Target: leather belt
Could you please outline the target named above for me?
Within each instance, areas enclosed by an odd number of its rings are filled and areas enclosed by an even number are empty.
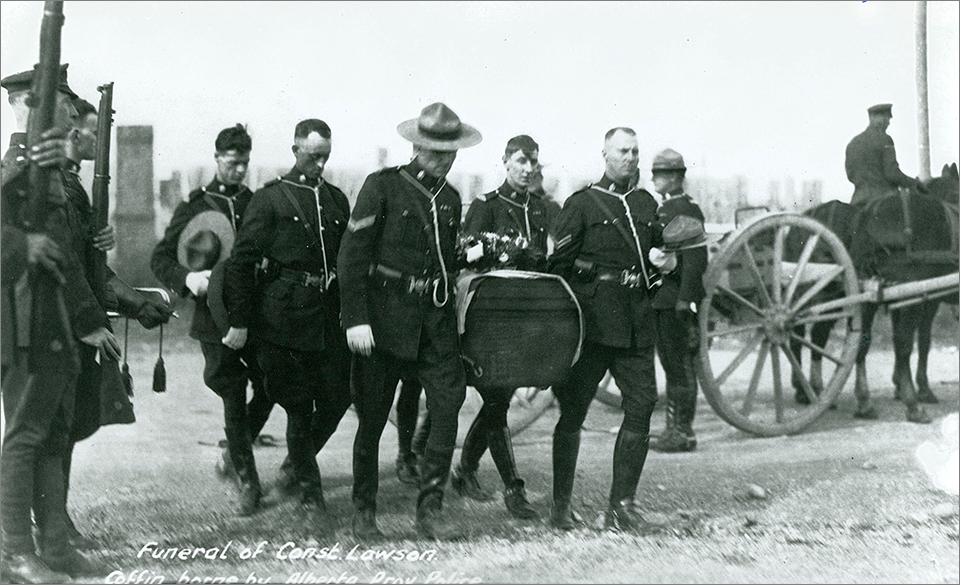
[[[409,294],[416,294],[422,296],[431,293],[435,286],[439,286],[442,279],[438,276],[433,277],[429,276],[417,276],[406,274],[383,265],[378,264],[374,269],[376,273],[397,284],[400,291]]]
[[[322,292],[325,288],[324,277],[305,271],[299,271],[285,268],[281,268],[279,272],[278,279],[292,282],[309,287],[315,287],[320,288]]]
[[[636,288],[645,289],[646,287],[642,272],[636,272],[626,269],[618,272],[606,271],[598,268],[597,273],[597,280],[614,282],[622,286],[629,288]]]
[[[639,289],[647,289],[642,271],[632,268],[627,268],[620,270],[613,270],[600,267],[591,262],[578,259],[575,262],[575,267],[579,269],[593,274],[597,280],[611,282],[628,288]],[[654,288],[663,283],[658,276],[652,284]]]

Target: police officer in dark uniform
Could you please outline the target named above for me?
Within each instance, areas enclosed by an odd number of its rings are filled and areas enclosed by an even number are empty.
[[[491,192],[480,196],[472,203],[465,219],[464,231],[471,234],[512,232],[524,236],[537,256],[545,260],[547,252],[547,211],[543,198],[528,191],[534,174],[539,168],[539,145],[528,135],[519,135],[508,140],[502,160],[506,170],[506,178],[502,186]],[[483,399],[483,405],[471,425],[463,444],[460,463],[452,472],[451,485],[459,494],[480,501],[489,501],[493,497],[481,488],[476,475],[480,459],[488,446],[492,457],[504,483],[504,503],[513,516],[522,519],[534,519],[539,515],[526,498],[523,481],[518,474],[506,418],[514,388],[477,388]]]
[[[926,190],[920,181],[905,174],[899,168],[893,139],[886,132],[892,118],[892,104],[878,104],[868,108],[869,124],[866,130],[853,138],[846,147],[845,166],[847,177],[854,184],[855,188],[851,201],[852,205],[863,205],[898,192],[898,187],[915,188],[922,191]]]
[[[225,430],[227,441],[226,465],[218,466],[218,470],[235,469],[240,490],[238,513],[245,516],[254,513],[259,505],[261,490],[252,452],[252,442],[266,423],[273,405],[263,388],[263,374],[256,360],[256,350],[253,345],[235,351],[221,342],[224,334],[216,324],[207,303],[207,291],[211,270],[203,265],[187,266],[181,263],[178,253],[182,235],[192,220],[203,213],[212,211],[226,216],[233,231],[239,230],[253,194],[242,182],[248,169],[252,140],[244,127],[238,124],[220,131],[215,142],[216,177],[206,186],[190,192],[188,200],[178,205],[163,238],[156,246],[151,259],[151,269],[162,283],[182,296],[195,299],[195,311],[189,335],[200,342],[205,364],[203,375],[205,384],[223,399]],[[253,399],[247,404],[247,380],[253,386]],[[212,233],[203,229],[197,236],[198,244]]]
[[[66,136],[77,113],[71,102],[76,96],[66,83],[66,66],[62,65],[54,124],[28,154],[25,130],[30,110],[27,101],[35,71],[26,71],[0,80],[0,87],[6,88],[20,131],[11,135],[11,144],[2,162],[2,334],[2,393],[6,426],[0,468],[0,526],[1,530],[0,577],[6,582],[37,583],[64,583],[73,578],[107,573],[70,543],[65,507],[63,459],[67,455],[79,365],[75,338],[116,360],[121,353],[69,241],[68,206],[59,176],[46,198],[51,209],[37,232],[25,228],[30,192],[28,165],[32,160],[43,167],[62,168],[68,164],[74,141]],[[56,276],[62,284],[62,310],[31,315],[32,283],[29,272],[38,264]],[[36,549],[31,528],[31,512],[38,526]]]
[[[75,144],[69,165],[60,172],[68,204],[67,213],[72,246],[84,269],[85,276],[98,300],[102,311],[113,310],[128,318],[137,319],[142,326],[151,329],[167,322],[173,311],[164,301],[149,299],[120,279],[108,266],[104,266],[104,283],[97,283],[95,251],[106,252],[115,246],[113,228],[109,225],[94,234],[92,225],[93,211],[89,197],[79,178],[80,163],[84,160],[94,160],[96,156],[97,111],[92,104],[78,97],[73,103],[78,113]],[[82,344],[79,348],[81,370],[77,385],[74,416],[71,428],[71,441],[64,457],[65,501],[68,496],[72,456],[75,443],[92,436],[101,425],[112,421],[102,419],[101,413],[115,411],[117,396],[126,399],[126,391],[122,386],[117,363],[111,360],[97,360],[98,349]],[[71,542],[79,548],[93,548],[97,543],[79,533],[68,511],[67,520]],[[117,385],[107,392],[107,381],[114,381]],[[106,368],[114,368],[114,373],[105,372]],[[122,422],[130,422],[133,418],[127,418]]]
[[[459,194],[444,181],[459,149],[480,143],[481,135],[441,102],[425,107],[418,118],[401,123],[397,131],[414,145],[415,160],[402,167],[384,169],[368,176],[358,196],[340,254],[343,321],[350,349],[356,354],[352,378],[359,424],[354,445],[353,533],[363,540],[383,537],[376,523],[379,442],[401,375],[413,369],[424,388],[432,421],[427,445],[421,463],[416,527],[421,536],[431,539],[459,538],[459,527],[442,517],[443,493],[456,443],[458,414],[465,396],[465,374],[461,360],[453,295],[455,248],[460,227],[461,203]]]
[[[654,368],[655,314],[651,303],[659,277],[647,259],[650,248],[660,243],[656,224],[656,202],[648,192],[631,186],[638,167],[638,145],[636,133],[630,128],[615,128],[606,133],[603,152],[607,170],[600,181],[568,197],[556,224],[557,247],[550,259],[550,270],[568,281],[582,307],[586,329],[582,354],[565,382],[553,388],[561,410],[553,440],[553,507],[550,520],[554,527],[564,530],[574,529],[582,521],[570,508],[582,426],[601,379],[609,369],[622,393],[624,417],[614,448],[612,483],[605,527],[614,530],[642,530],[645,521],[635,512],[633,499],[647,454],[649,423],[657,398]]]
[[[301,503],[322,522],[326,511],[316,454],[331,436],[350,404],[349,381],[350,356],[340,324],[340,297],[337,282],[337,256],[349,217],[349,203],[344,193],[321,178],[331,151],[331,129],[323,120],[305,119],[296,125],[292,150],[297,162],[287,174],[269,182],[255,194],[249,206],[227,267],[224,285],[224,302],[229,313],[230,328],[223,343],[237,351],[246,345],[249,333],[257,343],[259,364],[264,373],[267,395],[286,411],[288,456],[302,495]],[[255,280],[257,266],[262,271]]]
[[[667,403],[665,432],[651,441],[651,449],[664,452],[690,451],[696,448],[697,442],[692,426],[697,400],[697,382],[694,365],[699,348],[699,335],[695,310],[705,293],[701,279],[707,266],[706,239],[703,228],[704,217],[700,208],[684,190],[686,168],[682,155],[671,149],[667,149],[655,155],[652,166],[652,177],[654,188],[664,199],[657,212],[659,227],[691,225],[695,233],[691,238],[682,238],[676,242],[664,242],[664,250],[657,249],[651,250],[650,259],[663,275],[663,283],[653,298],[657,327],[657,352],[666,376],[666,391]],[[689,219],[671,223],[679,216]],[[666,249],[672,246],[678,249],[672,252]]]

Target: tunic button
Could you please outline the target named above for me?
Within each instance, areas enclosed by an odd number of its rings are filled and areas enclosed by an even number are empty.
[[[63,348],[63,343],[58,340],[52,340],[50,343],[49,348],[52,353],[60,353]]]

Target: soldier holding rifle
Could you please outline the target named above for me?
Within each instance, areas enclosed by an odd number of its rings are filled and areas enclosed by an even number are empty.
[[[154,328],[168,321],[173,311],[166,303],[149,299],[135,290],[117,276],[106,264],[105,252],[116,246],[112,226],[99,227],[87,193],[79,179],[80,161],[96,159],[98,155],[97,110],[89,102],[78,97],[73,102],[78,114],[73,147],[68,155],[69,163],[60,172],[66,198],[71,244],[84,269],[85,277],[98,300],[101,311],[115,310],[125,317],[136,319],[147,329]],[[65,501],[68,495],[72,457],[75,443],[89,437],[103,424],[134,422],[133,416],[115,416],[130,410],[114,407],[118,399],[123,404],[128,402],[117,362],[103,356],[98,359],[97,349],[82,344],[79,348],[80,368],[70,442],[64,457]],[[78,548],[93,548],[96,543],[81,534],[67,511],[66,516],[71,543]],[[103,166],[109,168],[109,144],[100,142],[106,160]],[[110,121],[105,120],[102,140],[109,141]],[[106,192],[109,184],[103,183],[101,207],[107,205]],[[113,92],[111,83],[107,91]]]
[[[53,170],[68,164],[68,154],[73,146],[66,136],[76,112],[71,102],[75,96],[66,83],[66,68],[59,65],[59,40],[63,3],[47,1],[41,35],[40,65],[35,69],[0,80],[0,86],[6,88],[21,131],[11,136],[11,148],[4,157],[2,177],[3,266],[2,277],[3,395],[6,424],[0,468],[0,524],[2,528],[2,579],[11,582],[36,583],[64,583],[79,576],[107,573],[70,544],[65,511],[63,461],[67,451],[79,365],[75,338],[116,360],[121,352],[68,240],[67,205],[60,176]],[[31,511],[38,525],[37,553],[31,531]],[[44,496],[34,502],[35,490]]]

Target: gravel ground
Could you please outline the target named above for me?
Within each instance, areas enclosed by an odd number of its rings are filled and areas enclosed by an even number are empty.
[[[913,582],[922,583],[959,582],[958,497],[936,489],[916,454],[922,444],[957,446],[956,438],[943,439],[942,421],[960,408],[956,349],[935,350],[929,378],[942,402],[927,409],[937,420],[930,426],[903,422],[903,406],[892,400],[892,353],[881,351],[870,356],[871,383],[882,414],[879,421],[853,420],[852,380],[840,398],[839,405],[801,435],[769,439],[754,438],[722,422],[701,398],[695,425],[701,445],[696,452],[683,454],[650,454],[637,496],[646,516],[662,529],[645,537],[608,534],[591,528],[560,536],[541,522],[512,521],[500,502],[481,504],[448,495],[444,508],[470,528],[471,540],[457,544],[431,544],[414,540],[415,491],[394,477],[395,431],[388,425],[381,444],[380,525],[394,540],[374,547],[382,554],[398,549],[428,554],[419,560],[350,559],[347,555],[356,544],[349,533],[351,473],[349,456],[357,421],[350,411],[320,459],[333,525],[305,517],[293,502],[281,503],[245,520],[231,514],[233,492],[212,473],[223,431],[219,399],[201,384],[202,357],[187,344],[165,358],[169,381],[166,394],[151,393],[152,345],[130,345],[136,388],[137,424],[104,428],[76,449],[70,505],[82,530],[103,543],[96,557],[118,570],[105,582],[491,582],[514,583],[591,582]],[[579,510],[592,525],[598,521],[609,489],[612,448],[621,413],[595,402],[585,426],[575,497]],[[550,504],[550,437],[558,412],[553,408],[515,438],[515,452],[533,504],[546,515]],[[272,480],[283,457],[284,414],[277,408],[264,431],[281,439],[281,447],[259,447],[255,452],[264,481]],[[139,552],[152,541],[155,549],[216,549],[217,558],[157,559]],[[298,548],[336,547],[337,559],[277,559],[288,541]],[[489,490],[501,487],[491,460],[482,460],[480,480]],[[663,425],[663,411],[654,413],[654,430]],[[469,424],[470,413],[463,413],[461,424]]]

